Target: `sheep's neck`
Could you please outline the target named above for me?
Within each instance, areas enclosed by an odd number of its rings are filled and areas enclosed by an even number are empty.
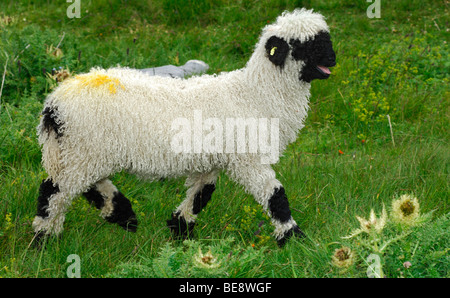
[[[310,85],[309,83],[299,81],[298,76],[292,78],[288,77],[289,71],[280,70],[280,75],[275,77],[265,75],[267,72],[246,67],[242,71],[246,80],[240,80],[240,83],[244,85],[242,90],[248,90],[260,110],[262,115],[266,115],[267,118],[278,118],[280,125],[280,140],[285,146],[296,139],[298,132],[303,126],[304,119],[306,118],[309,107]]]

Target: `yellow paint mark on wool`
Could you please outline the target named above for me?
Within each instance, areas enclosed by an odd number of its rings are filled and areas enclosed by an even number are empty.
[[[118,88],[121,88],[125,90],[125,88],[120,82],[117,78],[113,78],[105,74],[97,73],[90,73],[88,74],[78,75],[74,78],[79,81],[80,81],[83,87],[94,88],[102,88],[106,87],[111,94],[116,94]]]

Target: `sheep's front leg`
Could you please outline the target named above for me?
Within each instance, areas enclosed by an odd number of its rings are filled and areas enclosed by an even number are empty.
[[[286,242],[291,236],[295,235],[299,237],[303,237],[305,236],[296,223],[293,218],[292,218],[288,200],[284,190],[283,186],[279,186],[274,188],[272,193],[268,201],[268,206],[269,214],[272,218],[272,222],[275,227],[274,234],[280,247],[284,246]]]
[[[218,171],[213,171],[209,173],[196,173],[188,177],[185,184],[188,188],[185,199],[173,213],[171,219],[167,220],[167,224],[176,238],[186,238],[192,234],[195,223],[196,217],[209,201],[215,189],[215,185],[218,174]]]
[[[282,247],[290,237],[294,235],[300,237],[304,237],[303,233],[298,226],[293,218],[292,218],[288,200],[283,187],[279,181],[275,177],[275,173],[270,165],[262,164],[253,164],[255,165],[245,167],[238,165],[229,169],[228,173],[232,179],[244,186],[246,190],[254,196],[257,202],[261,204],[271,218],[272,223],[275,228],[273,234],[276,239],[279,246]]]

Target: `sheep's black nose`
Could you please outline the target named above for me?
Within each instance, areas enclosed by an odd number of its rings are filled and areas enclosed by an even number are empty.
[[[326,66],[332,67],[336,65],[336,55],[334,51],[331,51],[331,54],[330,52],[327,58],[328,65]]]
[[[319,62],[318,64],[328,67],[332,67],[336,65],[336,56],[334,53],[334,52],[323,56],[318,62]]]

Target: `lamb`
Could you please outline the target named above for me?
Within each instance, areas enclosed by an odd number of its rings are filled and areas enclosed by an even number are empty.
[[[191,236],[199,212],[205,207],[214,192],[218,175],[222,172],[244,187],[267,212],[274,226],[273,235],[280,247],[292,236],[305,236],[292,217],[284,187],[277,179],[271,164],[276,162],[289,143],[295,141],[307,115],[311,81],[315,79],[327,79],[330,75],[329,67],[336,65],[328,26],[321,14],[305,9],[297,9],[292,12],[285,12],[264,28],[252,55],[244,68],[216,75],[196,76],[186,79],[151,76],[141,71],[120,67],[108,69],[94,68],[88,73],[78,75],[61,83],[46,99],[38,129],[38,138],[42,148],[42,164],[49,176],[40,185],[36,216],[32,224],[37,236],[61,234],[66,212],[73,198],[82,194],[101,211],[101,216],[109,222],[118,224],[128,231],[136,231],[138,222],[129,200],[116,188],[108,177],[123,170],[149,180],[186,176],[186,197],[166,223],[176,237]],[[243,124],[256,123],[260,135],[265,135],[276,143],[271,150],[249,150],[255,143],[247,131],[236,139],[237,132],[223,133],[223,127],[228,119],[245,120]],[[198,138],[190,139],[189,135],[198,125],[198,117],[203,120],[203,129],[208,126],[213,137],[200,135],[202,141],[209,140],[209,146],[199,144]],[[230,137],[238,144],[228,146]],[[271,129],[267,127],[268,120],[272,122]]]

